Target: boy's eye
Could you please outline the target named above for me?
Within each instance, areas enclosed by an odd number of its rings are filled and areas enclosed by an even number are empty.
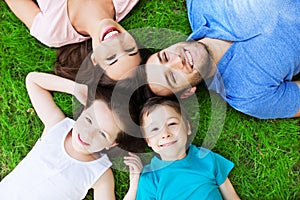
[[[86,121],[90,124],[92,124],[92,122],[90,118],[86,117],[85,116]]]
[[[155,132],[158,131],[158,128],[155,128],[151,129],[151,132]]]
[[[168,126],[173,126],[178,124],[175,122],[171,122],[173,123],[169,123]]]

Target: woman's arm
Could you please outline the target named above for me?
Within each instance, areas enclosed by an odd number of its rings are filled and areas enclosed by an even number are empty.
[[[104,200],[102,199],[109,200],[115,200],[115,194],[114,187],[115,189],[114,182],[114,177],[111,169],[108,169],[97,181],[93,187],[94,191],[94,200]]]
[[[36,15],[40,12],[41,12],[40,8],[31,0],[5,0],[5,1],[9,7],[18,18],[26,25],[29,30]]]
[[[219,186],[221,187],[219,187],[223,197],[226,200],[240,200],[240,199],[231,183],[229,179],[227,178],[224,183]]]
[[[124,163],[129,167],[130,175],[130,186],[128,191],[123,200],[135,200],[138,187],[139,177],[140,179],[140,174],[143,168],[143,165],[140,159],[137,155],[134,154],[129,152],[129,156],[124,157]]]
[[[40,119],[45,126],[45,130],[46,130],[65,118],[64,114],[56,104],[54,101],[50,91],[55,91],[62,92],[74,95],[82,94],[87,92],[87,86],[79,84],[77,84],[73,81],[51,74],[35,72],[32,72],[27,75],[26,80],[26,84],[27,90],[33,106]]]

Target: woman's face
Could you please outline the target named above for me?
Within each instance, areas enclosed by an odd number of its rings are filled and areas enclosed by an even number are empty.
[[[118,80],[135,76],[136,71],[136,67],[140,65],[141,59],[137,45],[133,37],[120,25],[116,22],[112,20],[106,19],[108,20],[102,20],[99,27],[99,31],[98,38],[93,40],[93,47],[94,51],[92,55],[92,59],[95,64],[99,64],[106,72],[108,76],[114,80]]]

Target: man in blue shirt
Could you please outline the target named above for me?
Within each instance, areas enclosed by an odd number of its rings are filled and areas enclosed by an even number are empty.
[[[168,95],[172,92],[181,92],[182,97],[186,97],[194,93],[198,84],[204,79],[209,89],[222,93],[224,86],[225,90],[224,99],[235,109],[246,114],[263,119],[300,117],[300,81],[292,81],[293,76],[300,72],[300,20],[298,16],[300,12],[300,2],[291,0],[264,1],[258,0],[229,1],[211,0],[187,0],[188,15],[192,32],[187,42],[181,42],[152,55],[148,60],[145,69],[150,89],[155,93],[163,96]]]

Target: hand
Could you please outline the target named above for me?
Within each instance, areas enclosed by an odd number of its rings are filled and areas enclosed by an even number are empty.
[[[130,177],[130,186],[133,186],[138,184],[139,177],[141,172],[143,168],[143,165],[140,158],[136,155],[132,153],[129,152],[129,156],[125,156],[124,159],[124,163],[129,167]]]
[[[87,101],[87,96],[88,86],[84,84],[82,84],[76,83],[75,85],[75,89],[74,94],[75,98],[83,105],[85,106]]]

